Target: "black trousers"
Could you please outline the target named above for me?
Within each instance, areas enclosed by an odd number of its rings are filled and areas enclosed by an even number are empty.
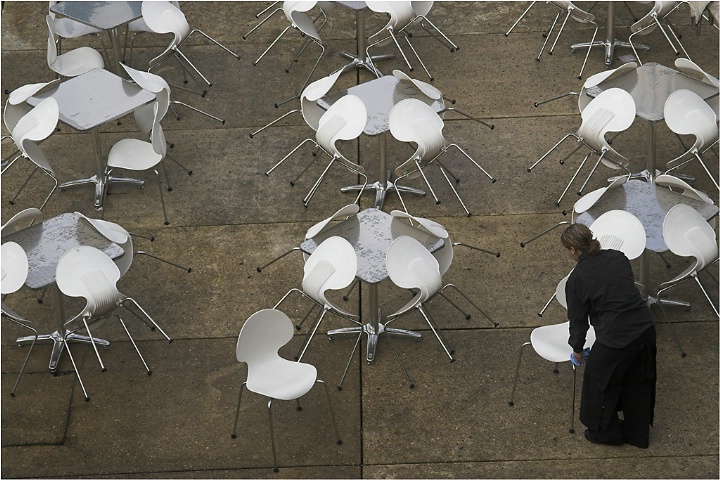
[[[641,448],[647,448],[649,444],[649,428],[652,424],[654,415],[656,376],[656,331],[653,325],[630,345],[619,349],[607,347],[596,341],[586,362],[580,410],[580,420],[588,429],[588,434],[594,441],[606,443],[626,443]],[[623,411],[623,422],[618,417],[618,411]]]

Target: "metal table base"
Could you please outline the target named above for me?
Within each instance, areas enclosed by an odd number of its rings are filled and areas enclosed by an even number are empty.
[[[391,180],[392,176],[392,171],[387,171],[387,178],[385,182],[377,181],[372,184],[364,186],[365,190],[370,189],[375,190],[376,194],[375,201],[375,208],[379,209],[383,208],[385,198],[387,194],[393,191],[398,191],[416,195],[423,196],[427,193],[420,189],[397,185]],[[346,193],[348,192],[359,191],[363,189],[363,185],[353,185],[351,186],[341,187],[341,192]]]

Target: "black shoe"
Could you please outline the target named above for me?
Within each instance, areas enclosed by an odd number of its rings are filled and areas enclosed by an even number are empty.
[[[623,438],[618,438],[606,441],[601,441],[591,437],[592,435],[589,429],[586,429],[584,433],[585,439],[592,443],[596,444],[607,445],[617,446],[622,445],[625,443]]]

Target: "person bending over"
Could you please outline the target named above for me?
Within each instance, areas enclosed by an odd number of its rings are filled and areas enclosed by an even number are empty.
[[[649,429],[653,422],[655,398],[656,372],[656,334],[653,315],[635,285],[629,260],[621,251],[603,250],[590,229],[583,224],[573,224],[564,230],[560,239],[568,257],[578,263],[567,280],[566,289],[570,337],[568,342],[572,349],[577,364],[585,365],[579,420],[586,426],[585,437],[589,442],[616,445],[625,443],[646,449],[649,444]],[[582,354],[587,332],[590,324],[594,327],[596,339],[589,357],[584,360]],[[617,415],[623,411],[623,420]]]

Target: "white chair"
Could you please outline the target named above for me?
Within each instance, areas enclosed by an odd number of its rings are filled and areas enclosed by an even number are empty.
[[[526,170],[530,172],[567,139],[573,137],[583,146],[587,147],[590,151],[583,160],[556,203],[558,206],[592,153],[597,155],[598,159],[578,192],[582,196],[582,192],[600,163],[614,170],[623,169],[629,173],[628,166],[630,162],[611,147],[605,137],[608,132],[621,132],[630,127],[635,118],[636,110],[634,101],[631,95],[624,90],[617,88],[612,88],[604,91],[594,99],[581,112],[582,123],[578,130],[565,136]]]
[[[666,99],[664,110],[665,122],[670,130],[679,135],[695,135],[695,142],[685,153],[667,163],[668,169],[666,174],[675,170],[693,160],[697,159],[716,187],[720,190],[716,176],[708,168],[701,156],[703,152],[718,142],[718,133],[717,116],[713,110],[701,97],[689,90],[682,89],[674,92]]]
[[[301,113],[307,125],[311,127],[313,131],[317,131],[320,119],[326,110],[317,105],[317,100],[324,96],[332,87],[343,72],[341,68],[327,76],[310,83],[300,94],[300,108],[291,110],[259,129],[249,134],[250,138],[287,117],[293,113]]]
[[[312,197],[324,179],[328,171],[337,161],[352,172],[362,176],[364,180],[363,188],[359,192],[354,203],[357,204],[367,182],[367,177],[364,173],[364,168],[346,158],[339,150],[336,143],[341,140],[352,140],[358,137],[364,130],[367,120],[367,110],[361,99],[353,95],[345,95],[337,101],[323,114],[318,123],[315,139],[309,138],[304,140],[268,171],[266,175],[271,173],[301,147],[305,143],[310,142],[324,151],[331,159],[324,170],[303,200],[303,204],[307,206]],[[294,181],[290,182],[292,186],[304,173],[312,163],[306,167]]]
[[[449,177],[447,168],[438,158],[452,148],[457,149],[494,183],[496,179],[491,175],[457,144],[449,142],[443,135],[444,121],[428,104],[416,99],[405,99],[397,103],[390,112],[389,119],[390,132],[395,139],[404,142],[412,142],[416,144],[417,148],[410,158],[395,169],[395,173],[398,177],[395,183],[397,185],[406,178],[422,177],[437,205],[440,202],[422,169],[435,162],[469,217],[470,213]],[[403,207],[407,211],[401,195],[399,194]]]
[[[685,58],[677,58],[675,61],[675,67],[684,74],[699,80],[716,88],[720,87],[720,80],[716,77],[706,72],[699,66],[690,60]],[[716,95],[706,101],[714,111],[716,117],[720,118],[720,97]],[[716,4],[720,2],[712,2]]]
[[[659,27],[661,31],[672,48],[675,55],[679,55],[680,53],[671,39],[663,25],[663,21],[667,23],[666,17],[682,4],[682,2],[672,1],[655,1],[650,11],[635,23],[631,25],[631,33],[628,40],[638,62],[642,65],[636,47],[633,43],[633,38],[637,35],[647,35]],[[687,58],[690,58],[673,29],[669,24],[667,29],[673,35],[674,39]]]
[[[156,33],[146,24],[144,17],[141,17],[127,24],[127,28],[125,38],[125,47],[123,53],[123,62],[127,61],[128,63],[132,63],[132,55],[134,48],[134,41],[136,36],[141,33]],[[127,51],[127,45],[128,37],[130,40],[130,53],[129,57],[126,57]],[[179,10],[180,8],[179,1],[171,1],[169,2]]]
[[[32,110],[32,107],[25,101],[52,82],[45,82],[25,85],[14,90],[8,96],[3,113],[3,121],[9,134],[2,137],[2,140],[13,138],[11,133],[21,118]],[[3,158],[2,171],[3,173],[12,163],[8,160],[14,155],[10,155]]]
[[[369,37],[368,44],[366,48],[366,57],[372,64],[372,57],[370,54],[370,49],[387,43],[392,40],[403,58],[404,61],[410,71],[414,70],[397,39],[397,35],[410,24],[416,16],[410,1],[367,1],[366,4],[369,9],[377,13],[384,13],[388,15],[389,19],[387,24],[377,32]],[[430,74],[409,40],[406,35],[402,34],[418,60],[429,77],[433,79],[432,75]],[[373,63],[372,67],[379,77],[379,71]]]
[[[330,290],[340,290],[349,286],[355,277],[357,270],[357,257],[355,251],[350,243],[342,237],[334,236],[323,241],[305,261],[302,285],[302,289],[294,288],[288,291],[273,308],[277,309],[288,297],[292,293],[299,293],[302,297],[310,299],[323,309],[316,319],[306,340],[297,357],[301,361],[325,315],[329,312],[350,320],[359,325],[358,316],[344,310],[327,299],[326,292]]]
[[[401,316],[415,310],[419,311],[436,337],[451,362],[455,361],[453,356],[454,350],[447,348],[424,305],[443,287],[438,261],[422,244],[412,237],[403,235],[396,238],[389,247],[386,256],[386,264],[388,275],[392,282],[400,288],[418,291],[411,300],[395,312],[387,316],[386,326]]]
[[[544,359],[554,364],[553,372],[558,374],[558,363],[569,362],[573,349],[568,345],[569,331],[569,321],[563,323],[538,327],[532,330],[529,341],[522,344],[518,357],[511,395],[508,404],[514,407],[514,399],[523,353],[526,346],[531,345],[537,354]],[[569,432],[574,433],[575,404],[576,388],[576,367],[571,363],[573,371],[573,385],[571,403],[571,419]],[[563,307],[567,308],[565,293],[565,285],[569,275],[559,282],[554,296]],[[585,348],[592,348],[596,338],[594,328],[590,326],[586,336]]]
[[[90,47],[79,47],[64,53],[58,55],[57,46],[58,37],[54,29],[54,20],[47,14],[46,21],[48,27],[47,60],[48,67],[59,75],[66,77],[73,77],[98,68],[102,69],[105,65],[102,54],[96,50]]]
[[[196,32],[202,35],[213,43],[232,55],[238,60],[239,56],[202,31],[197,29],[190,30],[190,26],[181,10],[168,1],[149,1],[142,4],[142,12],[143,18],[148,28],[157,34],[173,33],[174,38],[165,50],[149,62],[149,71],[165,60],[172,54],[185,70],[185,65],[183,61],[188,64],[209,88],[212,84],[195,66],[181,50],[186,41]]]
[[[295,29],[306,39],[303,45],[285,70],[287,74],[293,63],[297,62],[300,56],[304,51],[308,41],[313,43],[320,47],[321,52],[300,90],[304,90],[323,56],[324,55],[325,47],[320,37],[319,31],[324,26],[328,19],[325,14],[321,9],[321,16],[325,17],[324,21],[319,28],[315,26],[315,21],[305,13],[312,9],[318,3],[315,1],[283,1],[282,9],[289,23],[277,37],[253,63],[256,66],[277,42],[282,38],[285,33],[291,29]],[[243,39],[247,38],[246,34]]]
[[[2,244],[1,249],[1,292],[3,296],[13,293],[20,289],[24,284],[28,274],[28,260],[25,252],[21,246],[13,242],[7,242]],[[20,326],[33,332],[33,338],[16,380],[10,392],[10,396],[15,396],[15,392],[26,366],[38,336],[38,332],[29,321],[18,314],[3,301],[1,303],[1,312],[3,317]]]
[[[53,24],[53,28],[58,40],[57,44],[58,52],[60,52],[62,39],[72,39],[87,35],[95,35],[101,42],[104,53],[106,49],[103,38],[103,31],[97,28],[82,23],[67,17],[57,18],[51,7],[59,2],[51,0],[49,4],[48,16],[52,19]]]
[[[433,23],[427,18],[427,16],[435,2],[433,1],[411,1],[411,6],[415,15],[413,19],[406,29],[419,21],[422,28],[426,30],[429,34],[435,38],[441,43],[438,37],[425,27],[425,23],[431,26],[447,43],[451,52],[459,51],[459,47],[453,42]],[[408,32],[408,36],[412,36],[410,32]]]
[[[679,193],[684,196],[712,205],[714,204],[714,201],[706,194],[696,189],[683,180],[672,175],[663,174],[655,177],[655,184],[659,186],[663,186]]]
[[[54,171],[38,143],[44,140],[54,132],[59,118],[59,107],[54,98],[47,98],[19,119],[11,133],[12,138],[20,154],[8,164],[3,173],[19,158],[26,158],[35,165],[35,169],[10,201],[13,205],[18,196],[38,169],[53,180],[54,186],[41,205],[40,210],[44,207],[58,186],[58,181]]]
[[[293,339],[292,321],[282,312],[274,309],[265,309],[255,313],[246,320],[239,334],[236,346],[236,359],[247,364],[247,379],[241,386],[231,438],[237,438],[237,430],[240,407],[244,388],[267,398],[268,413],[273,460],[273,472],[279,472],[275,446],[272,407],[274,400],[296,400],[300,411],[299,398],[308,393],[317,382],[324,386],[327,400],[338,445],[342,444],[337,425],[328,387],[323,381],[317,378],[317,370],[313,365],[285,359],[279,356],[278,350]]]
[[[102,371],[106,370],[92,335],[92,330],[98,327],[110,316],[117,317],[141,360],[148,374],[152,373],[139,350],[124,321],[120,316],[114,313],[117,308],[122,307],[137,316],[132,310],[127,309],[126,303],[130,303],[140,311],[145,318],[137,317],[154,330],[157,329],[169,342],[173,341],[165,332],[147,313],[136,300],[121,293],[116,285],[121,276],[120,268],[102,251],[90,246],[80,246],[70,250],[63,255],[57,265],[56,276],[57,286],[62,293],[70,297],[85,298],[87,303],[81,312],[65,323],[66,338],[84,327],[89,337]],[[64,343],[79,378],[79,373],[68,343]],[[81,382],[85,398],[89,399],[87,392]]]
[[[158,114],[159,107],[156,101],[154,105],[154,120],[150,142],[134,139],[123,139],[113,145],[108,155],[107,166],[105,173],[106,180],[114,169],[122,169],[135,171],[152,170],[157,176],[159,190],[165,225],[169,224],[164,201],[162,183],[156,167],[164,168],[162,161],[166,155],[167,147]],[[103,193],[107,196],[107,185]]]
[[[661,284],[656,297],[656,302],[660,307],[664,320],[670,328],[671,334],[683,357],[687,356],[662,305],[668,300],[661,299],[662,294],[668,290],[692,278],[698,285],[711,306],[715,314],[719,316],[718,308],[700,281],[698,274],[709,266],[718,261],[718,246],[715,231],[701,215],[691,207],[685,204],[678,204],[668,211],[663,223],[663,238],[670,251],[676,255],[683,257],[689,257],[693,260],[688,267],[673,278]]]
[[[337,219],[346,219],[358,213],[359,209],[359,205],[355,203],[344,206],[335,212],[335,213],[310,227],[306,232],[305,239],[311,239],[332,226],[331,222]],[[296,246],[285,252],[262,266],[258,266],[256,270],[260,272],[267,267],[289,254],[295,251],[300,251],[300,247]],[[305,262],[309,256],[303,252],[303,257]]]

